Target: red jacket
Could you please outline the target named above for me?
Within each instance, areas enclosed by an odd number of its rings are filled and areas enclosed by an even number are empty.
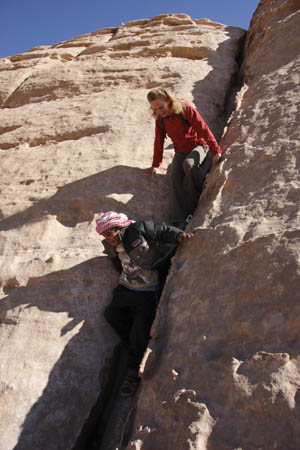
[[[167,134],[173,142],[175,152],[182,153],[188,153],[196,147],[203,144],[208,146],[213,155],[219,154],[223,153],[213,134],[199,112],[193,107],[187,103],[183,102],[184,107],[183,116],[191,125],[189,126],[183,123],[183,122],[179,116],[175,114],[163,119],[165,128],[165,130],[162,126],[159,119],[156,120],[155,131],[154,151],[152,167],[158,167],[162,164],[164,141]]]

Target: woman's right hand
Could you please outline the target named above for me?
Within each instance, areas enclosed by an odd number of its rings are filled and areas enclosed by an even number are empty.
[[[155,167],[152,167],[144,169],[145,173],[152,175],[156,173],[157,169]]]

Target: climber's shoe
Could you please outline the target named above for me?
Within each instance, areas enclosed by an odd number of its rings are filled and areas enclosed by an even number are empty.
[[[133,396],[137,390],[140,380],[140,379],[135,373],[131,373],[129,372],[125,378],[122,384],[120,394],[125,397]]]

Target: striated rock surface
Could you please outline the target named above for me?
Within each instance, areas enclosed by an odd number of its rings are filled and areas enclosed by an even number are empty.
[[[1,264],[0,279],[0,450],[61,450],[89,448],[81,434],[96,401],[101,413],[109,395],[107,390],[113,371],[111,362],[117,338],[101,316],[118,276],[102,252],[101,239],[95,233],[95,220],[99,213],[109,209],[119,210],[134,218],[164,220],[168,218],[167,204],[168,180],[166,171],[173,152],[166,150],[165,162],[157,177],[148,177],[142,169],[151,165],[154,129],[145,96],[150,88],[163,85],[179,96],[195,104],[220,139],[228,113],[227,100],[230,96],[238,69],[238,62],[245,31],[205,19],[193,20],[184,13],[131,22],[119,28],[104,29],[51,46],[40,46],[25,53],[0,60],[0,153],[2,173],[1,179],[0,234]],[[164,311],[170,295],[172,307],[166,318],[168,331],[171,325],[181,329],[184,317],[198,325],[181,330],[174,340],[170,333],[164,345],[164,364],[168,365],[171,344],[180,360],[179,347],[187,359],[172,365],[180,374],[184,363],[188,382],[180,384],[171,415],[163,413],[167,422],[175,419],[189,395],[193,396],[187,417],[201,416],[207,425],[199,425],[206,437],[216,420],[210,406],[199,404],[199,387],[194,385],[195,364],[190,365],[189,354],[201,354],[198,341],[191,346],[194,331],[201,330],[204,317],[203,300],[198,291],[204,272],[196,270],[187,280],[184,266],[203,257],[206,241],[211,258],[214,253],[213,242],[222,238],[219,232],[209,239],[201,237],[209,235],[209,226],[204,225],[204,213],[209,208],[202,205],[193,225],[198,228],[193,245],[184,249],[176,260],[162,306]],[[143,388],[137,421],[147,425],[157,408],[159,424],[162,411],[159,405],[169,391],[172,399],[174,384],[169,382],[169,370],[162,367]],[[175,443],[172,425],[168,432],[157,431],[162,443],[154,448],[167,448],[164,440]],[[216,188],[222,185],[226,164],[237,164],[234,153],[216,174]],[[218,280],[218,271],[212,276],[221,291],[223,280]],[[210,186],[208,200],[216,195]],[[141,444],[153,448],[151,440]],[[201,369],[195,359],[196,373]],[[149,415],[144,421],[145,407]],[[242,189],[239,183],[233,192]],[[228,347],[231,341],[225,336]],[[156,388],[159,379],[161,390]],[[225,272],[230,270],[225,263]]]
[[[195,232],[195,239],[177,253],[160,305],[160,312],[152,329],[156,340],[151,343],[152,351],[147,361],[136,414],[133,437],[127,448],[149,450],[196,449],[200,450],[269,449],[291,450],[300,448],[299,420],[300,416],[300,327],[299,323],[300,301],[300,216],[299,212],[300,182],[299,172],[300,166],[299,131],[300,15],[299,2],[292,0],[262,0],[254,14],[247,37],[241,74],[242,85],[236,97],[235,109],[229,120],[221,144],[226,153],[224,160],[210,176],[205,194],[201,197],[197,211],[188,229]]]
[[[300,12],[297,0],[262,0],[253,16],[239,70],[245,31],[202,19],[192,19],[185,14],[167,15],[131,22],[119,28],[104,29],[49,47],[45,45],[0,61],[0,156],[1,160],[0,259],[0,450],[111,450],[120,449],[160,450],[189,449],[206,450],[269,449],[292,450],[299,448],[300,327],[298,318],[300,306],[299,127]],[[108,399],[115,399],[111,384],[122,368],[122,358],[113,350],[118,340],[101,315],[119,278],[102,252],[101,240],[95,232],[95,219],[103,210],[114,209],[127,213],[130,217],[167,220],[168,167],[173,153],[166,148],[164,165],[155,178],[147,176],[142,169],[151,165],[154,127],[146,101],[147,90],[162,85],[196,105],[213,130],[226,153],[223,161],[212,171],[189,229],[195,232],[194,240],[184,245],[174,258],[153,329],[141,387],[135,400],[113,407]],[[233,95],[237,90],[232,115]]]

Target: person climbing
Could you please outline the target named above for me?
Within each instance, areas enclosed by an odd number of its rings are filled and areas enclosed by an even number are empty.
[[[212,166],[216,164],[221,157],[222,151],[210,129],[198,111],[188,103],[174,98],[168,90],[159,88],[148,92],[147,97],[153,116],[156,120],[155,129],[154,149],[152,167],[145,169],[147,173],[154,174],[162,162],[163,156],[164,141],[167,135],[172,139],[174,146],[175,154],[172,162],[171,169],[170,214],[172,224],[185,230],[186,225],[196,208],[206,176]]]
[[[121,395],[126,396],[133,395],[138,387],[139,379],[139,367],[150,337],[150,329],[154,319],[161,289],[159,275],[159,268],[175,253],[177,245],[191,238],[193,234],[163,223],[156,224],[152,221],[132,221],[125,214],[109,211],[102,214],[96,221],[96,231],[104,237],[103,244],[105,249],[104,253],[110,257],[115,267],[120,273],[119,284],[114,288],[111,302],[104,311],[105,318],[119,336],[124,345],[128,350],[128,364],[126,376],[121,387]]]

